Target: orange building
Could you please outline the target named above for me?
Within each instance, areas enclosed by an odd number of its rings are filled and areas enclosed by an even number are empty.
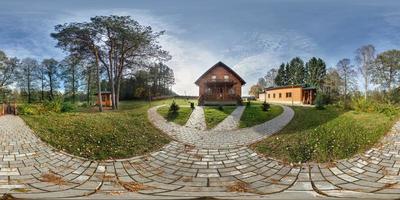
[[[296,85],[294,86],[288,86],[270,87],[265,89],[265,92],[260,94],[259,96],[259,100],[261,101],[265,101],[271,103],[276,103],[301,105],[310,105],[314,104],[314,102],[316,95],[316,88],[312,87],[305,87],[300,85]]]
[[[222,62],[218,62],[208,70],[196,80],[195,84],[199,86],[199,105],[220,105],[241,104],[241,91],[242,87],[246,82],[235,72],[229,67]]]
[[[102,105],[106,107],[111,107],[112,105],[112,97],[111,92],[106,91],[102,91],[104,92],[101,92],[102,100]],[[99,105],[100,103],[99,98],[98,100],[98,95],[97,93],[95,94],[96,98],[96,105]]]

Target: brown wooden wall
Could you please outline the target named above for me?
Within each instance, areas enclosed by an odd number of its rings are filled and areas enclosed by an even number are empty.
[[[206,92],[207,85],[206,84],[207,81],[211,80],[213,75],[216,75],[216,79],[224,80],[224,75],[228,75],[229,76],[229,80],[231,80],[235,82],[235,86],[234,84],[233,87],[235,91],[235,95],[237,95],[241,96],[241,89],[242,89],[240,80],[237,79],[236,76],[235,76],[224,68],[225,67],[218,66],[213,69],[207,74],[199,80],[199,96],[204,95]]]

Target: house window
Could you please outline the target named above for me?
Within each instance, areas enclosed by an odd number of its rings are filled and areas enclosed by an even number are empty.
[[[293,93],[289,92],[287,94],[286,92],[286,97],[289,98],[293,95],[291,94]]]
[[[273,98],[275,98],[275,92],[273,95]]]
[[[229,76],[228,75],[224,75],[224,80],[228,80],[229,78]]]
[[[268,98],[270,98],[270,94],[268,94]]]
[[[228,92],[229,92],[230,95],[234,95],[235,94],[235,90],[232,88],[230,88]]]
[[[210,95],[212,92],[211,88],[207,88],[206,90],[206,94]]]
[[[283,97],[282,96],[281,92],[280,94],[279,92],[279,98]]]
[[[216,79],[216,75],[213,75],[212,74],[211,79],[215,80]]]

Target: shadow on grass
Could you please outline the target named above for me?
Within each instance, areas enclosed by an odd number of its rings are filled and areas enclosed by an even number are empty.
[[[346,112],[340,109],[333,107],[328,107],[322,110],[318,110],[312,107],[306,107],[297,106],[291,107],[295,112],[295,116],[289,124],[278,133],[279,135],[284,134],[289,134],[296,133],[308,130],[313,129],[337,118]]]

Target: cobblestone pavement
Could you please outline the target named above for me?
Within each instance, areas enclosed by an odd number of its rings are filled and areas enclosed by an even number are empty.
[[[193,128],[199,130],[206,130],[207,126],[206,125],[204,111],[202,107],[198,106],[196,106],[194,110],[192,112],[186,124],[186,127]]]
[[[233,130],[238,128],[240,119],[245,109],[245,107],[243,106],[238,106],[233,112],[220,123],[212,130],[216,131]]]
[[[262,124],[247,128],[229,131],[223,130],[214,130],[200,131],[192,128],[180,126],[172,122],[168,122],[161,116],[157,113],[157,109],[162,106],[157,106],[148,110],[148,116],[153,125],[176,140],[188,144],[203,148],[217,148],[219,149],[239,147],[251,144],[271,135],[277,132],[291,121],[294,115],[294,111],[290,107],[283,106],[284,110],[282,114],[275,118]]]
[[[175,135],[176,140],[165,146],[159,151],[146,155],[122,160],[106,161],[92,161],[72,156],[65,153],[59,152],[40,141],[18,116],[2,116],[0,122],[0,193],[7,193],[20,198],[75,198],[118,199],[134,198],[138,199],[183,198],[189,198],[207,196],[235,199],[320,199],[340,197],[353,198],[397,198],[400,194],[399,174],[400,168],[400,122],[396,124],[383,140],[381,145],[353,158],[339,161],[331,164],[310,164],[299,166],[294,166],[269,158],[261,156],[247,147],[236,144],[219,149],[220,143],[210,149],[188,143]],[[283,120],[292,110],[285,107],[284,113],[277,118]],[[261,131],[266,125],[244,131]],[[178,128],[178,125],[170,124],[166,128]],[[149,117],[155,117],[150,110]],[[233,132],[241,135],[240,131]]]

